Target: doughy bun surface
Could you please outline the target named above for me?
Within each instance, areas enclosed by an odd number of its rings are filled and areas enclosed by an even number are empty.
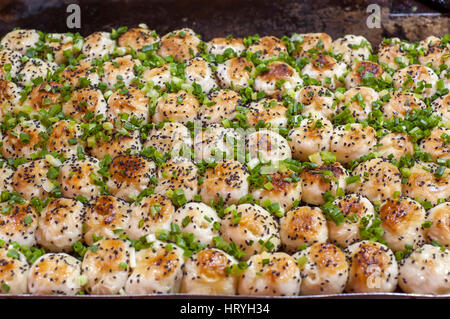
[[[218,35],[205,38],[194,29],[158,30],[137,21],[135,25],[102,30],[82,35],[75,32],[51,33],[19,28],[0,36],[0,294],[93,294],[116,295],[189,294],[278,296],[402,292],[437,294],[449,293],[450,113],[450,35],[430,36],[415,42],[392,37],[373,44],[360,34],[295,33],[284,35]]]

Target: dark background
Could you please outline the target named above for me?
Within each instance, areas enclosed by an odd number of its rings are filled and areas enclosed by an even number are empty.
[[[225,36],[231,34],[235,36],[244,36],[253,34],[282,36],[294,32],[328,32],[334,39],[347,33],[366,36],[371,42],[376,44],[384,37],[396,36],[409,40],[420,40],[430,35],[440,36],[445,33],[449,33],[450,19],[449,11],[450,0],[399,0],[395,1],[379,0],[358,1],[352,0],[296,0],[129,0],[0,0],[0,35],[4,34],[14,27],[33,28],[49,32],[79,31],[82,35],[87,35],[95,31],[106,30],[124,25],[133,26],[143,22],[161,34],[186,26],[192,28],[207,40],[215,36]],[[382,9],[382,29],[369,29],[366,25],[367,16],[366,9],[369,3],[378,3]],[[66,29],[66,6],[71,3],[78,3],[81,8],[81,29]]]

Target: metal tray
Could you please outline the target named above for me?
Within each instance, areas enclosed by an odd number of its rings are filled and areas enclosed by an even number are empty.
[[[349,34],[364,35],[373,45],[377,45],[383,37],[397,37],[413,41],[423,40],[430,35],[440,36],[449,32],[450,20],[449,6],[440,6],[435,3],[449,3],[445,0],[276,0],[119,0],[0,0],[0,36],[16,27],[41,29],[46,32],[79,32],[83,35],[87,35],[95,31],[110,30],[119,26],[135,26],[140,23],[147,23],[149,27],[161,34],[183,27],[190,27],[208,40],[214,37],[231,35],[238,36],[246,36],[254,34],[282,36],[295,32],[327,32],[334,38]],[[66,8],[69,3],[78,3],[81,9],[81,29],[68,30],[66,24]],[[381,28],[369,29],[366,24],[368,15],[367,8],[369,4],[378,4],[381,11]]]
[[[365,36],[373,45],[377,45],[383,37],[398,37],[413,41],[421,40],[430,35],[440,36],[449,32],[450,16],[448,4],[441,0],[401,0],[397,1],[383,0],[306,0],[302,1],[288,0],[134,0],[98,0],[74,0],[69,2],[62,0],[0,0],[0,36],[16,27],[33,28],[49,32],[79,32],[84,35],[121,26],[135,26],[139,23],[146,23],[161,34],[183,27],[189,27],[202,34],[204,39],[208,40],[216,36],[226,36],[230,34],[241,36],[256,34],[281,36],[296,32],[327,32],[334,38],[347,34],[356,34]],[[309,296],[273,297],[217,295],[200,295],[178,294],[156,295],[88,295],[72,296],[0,295],[0,299],[54,299],[58,298],[71,299],[134,299],[138,298],[151,299],[269,299],[355,299],[416,299],[420,298],[433,299],[450,299],[450,295],[430,295],[395,293],[355,293]],[[81,29],[68,30],[66,24],[66,7],[70,3],[78,3],[81,8]],[[373,3],[380,5],[382,27],[378,29],[370,29],[366,27],[367,6]]]
[[[86,295],[68,296],[46,295],[33,295],[29,294],[21,295],[1,295],[0,299],[164,299],[236,299],[244,299],[248,300],[257,299],[335,299],[415,299],[450,299],[450,294],[442,295],[420,294],[411,294],[394,292],[392,293],[346,293],[336,294],[314,295],[288,296],[255,296],[233,295],[211,295],[175,294],[159,294],[137,295]]]

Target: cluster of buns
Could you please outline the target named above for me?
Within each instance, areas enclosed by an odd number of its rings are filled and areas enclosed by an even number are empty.
[[[415,43],[386,38],[375,51],[363,36],[348,35],[334,40],[325,33],[294,34],[289,37],[215,38],[205,43],[192,29],[181,29],[162,36],[144,26],[94,33],[84,38],[77,34],[46,34],[33,30],[16,29],[0,40],[0,119],[1,123],[0,208],[0,293],[21,294],[153,294],[170,293],[244,295],[307,295],[368,292],[450,294],[450,92],[450,36],[434,37]]]

